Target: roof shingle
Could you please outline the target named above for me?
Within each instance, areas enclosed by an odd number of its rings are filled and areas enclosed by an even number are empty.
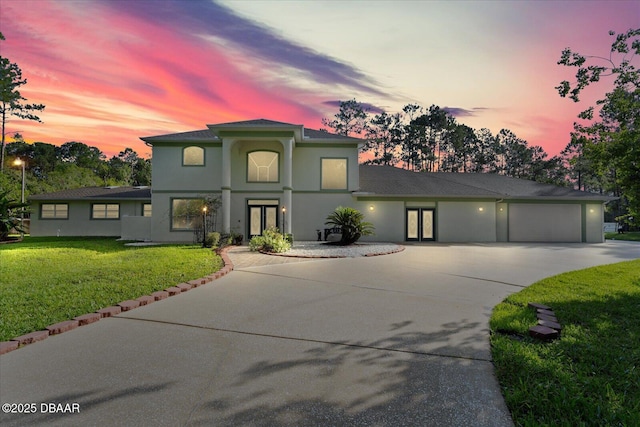
[[[614,199],[607,196],[575,190],[570,188],[547,184],[495,174],[469,173],[452,173],[438,172],[434,173],[414,172],[390,166],[361,165],[359,170],[360,176],[360,192],[391,196],[457,197],[469,198],[474,197],[537,199],[593,200],[604,201]]]
[[[30,196],[28,200],[39,200],[43,201],[54,200],[111,200],[130,199],[151,200],[151,187],[86,187],[82,188],[63,190],[55,192]]]

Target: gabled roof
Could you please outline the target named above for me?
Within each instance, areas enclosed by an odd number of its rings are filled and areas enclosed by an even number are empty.
[[[390,166],[361,165],[359,170],[360,180],[360,188],[356,195],[369,195],[393,197],[484,198],[570,200],[583,200],[606,201],[614,198],[598,194],[579,191],[564,187],[494,174],[470,173],[450,173],[438,172],[434,173],[414,172]]]
[[[119,200],[123,199],[136,200],[151,200],[151,187],[122,187],[114,186],[112,187],[88,187],[64,190],[43,194],[33,195],[28,198],[30,200],[49,201],[76,200]]]

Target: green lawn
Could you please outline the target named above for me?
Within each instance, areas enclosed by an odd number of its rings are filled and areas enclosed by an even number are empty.
[[[636,241],[640,241],[640,232],[626,232],[621,234],[615,233],[605,233],[605,238],[608,239],[615,240]]]
[[[206,276],[222,268],[222,260],[210,249],[205,249],[195,245],[175,245],[128,247],[112,238],[25,238],[24,242],[0,245],[0,342],[29,332],[40,330],[49,325],[100,309],[128,299],[133,299],[190,280]]]
[[[507,403],[516,425],[623,426],[640,425],[640,259],[568,273],[545,279],[509,297],[495,308],[490,322],[492,351],[497,374]],[[528,337],[528,328],[536,324],[534,309],[527,308],[528,301],[550,305],[564,329],[559,339],[546,344]]]

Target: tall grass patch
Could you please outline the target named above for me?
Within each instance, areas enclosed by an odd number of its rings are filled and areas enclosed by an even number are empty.
[[[128,246],[112,238],[27,238],[21,243],[0,245],[0,341],[6,340],[108,306],[173,286],[178,283],[202,277],[214,272],[222,267],[222,260],[211,250],[192,245],[138,246]]]
[[[636,425],[640,419],[640,259],[563,274],[545,279],[506,299],[494,309],[490,323],[492,351],[497,374],[508,406],[517,425]],[[551,306],[563,328],[560,339],[546,343],[528,337],[528,328],[536,324],[535,311],[526,305],[530,302],[537,302]]]

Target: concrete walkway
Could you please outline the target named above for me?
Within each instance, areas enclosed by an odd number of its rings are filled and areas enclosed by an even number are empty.
[[[405,251],[387,256],[338,259],[302,260],[247,253],[242,249],[229,254],[237,269],[233,273],[197,289],[39,342],[0,356],[0,402],[5,403],[35,403],[36,414],[1,414],[0,425],[165,425],[268,426],[287,425],[460,426],[508,426],[512,424],[493,373],[488,340],[488,319],[495,304],[538,279],[565,271],[640,257],[640,244],[613,242],[599,245],[443,245],[407,246]],[[52,413],[46,403],[77,404],[80,413]]]

